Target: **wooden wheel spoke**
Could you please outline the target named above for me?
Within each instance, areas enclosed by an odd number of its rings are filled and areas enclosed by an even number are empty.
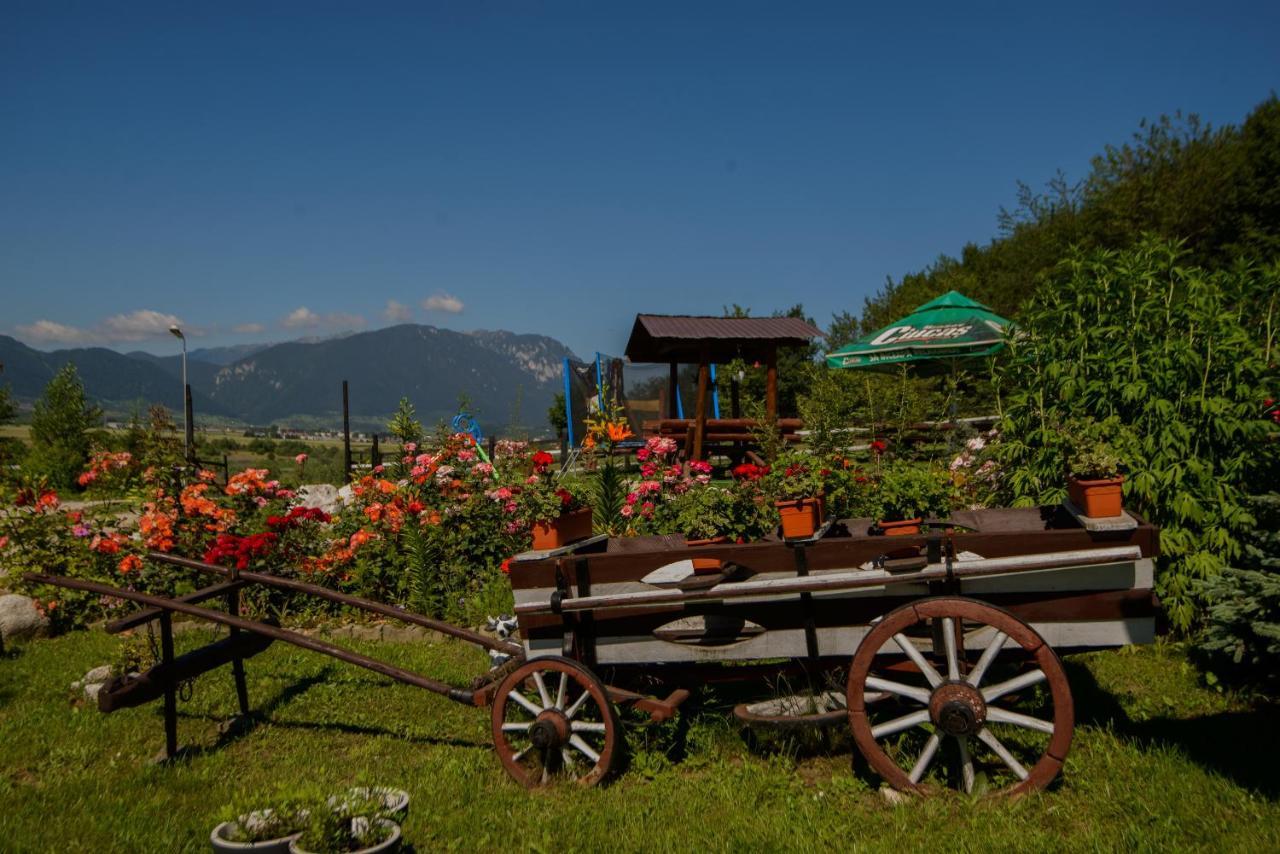
[[[966,681],[973,687],[977,687],[993,661],[1003,648],[1008,637],[1004,632],[996,630],[994,636],[973,669],[966,677]]]
[[[960,769],[962,785],[966,793],[972,793],[975,778],[975,774],[972,757],[968,749],[967,737],[961,736],[956,739],[960,761]]]
[[[566,718],[572,720],[581,708],[590,697],[588,692],[584,691],[564,712]]]
[[[535,671],[532,675],[544,710],[552,707],[552,703],[542,675],[540,672]]]
[[[938,672],[923,656],[916,648],[909,638],[899,632],[892,637],[894,641],[908,658],[919,668],[931,687],[936,687],[943,683],[943,678]]]
[[[929,690],[869,675],[865,683],[868,688],[874,691],[888,692],[895,695],[912,699],[926,705],[928,704],[930,696]]]
[[[1018,761],[998,738],[987,728],[980,730],[976,737],[994,753],[1017,775],[1020,780],[1026,780],[1029,774],[1025,767]]]
[[[567,687],[569,676],[567,672],[561,672],[556,698],[554,706],[558,709],[563,709],[566,696]]]
[[[988,706],[986,712],[987,720],[991,722],[1005,723],[1053,735],[1055,727],[1053,721],[1044,720],[1020,713],[993,706]]]
[[[959,667],[955,629],[955,623],[951,617],[943,617],[942,622],[943,641],[948,675],[949,680],[955,681],[959,679]]]
[[[983,700],[989,703],[1007,694],[1021,690],[1044,681],[1047,677],[1043,670],[1038,668],[1013,678],[982,689]]]
[[[539,707],[517,690],[512,690],[509,695],[511,699],[535,717],[544,711],[544,707]]]
[[[938,750],[941,743],[941,736],[937,733],[932,733],[926,743],[919,757],[908,775],[911,782],[918,784]]]
[[[914,712],[872,727],[871,732],[872,736],[877,739],[894,734],[929,721],[929,713],[927,709]]]
[[[600,761],[600,754],[595,751],[581,736],[574,734],[569,738],[569,744],[585,755],[594,763]]]
[[[502,724],[501,728],[503,732],[522,732],[526,733],[529,731],[532,724],[529,722],[507,722]]]
[[[603,723],[599,723],[580,721],[571,721],[571,731],[575,733],[579,732],[600,733],[606,732],[606,725]]]

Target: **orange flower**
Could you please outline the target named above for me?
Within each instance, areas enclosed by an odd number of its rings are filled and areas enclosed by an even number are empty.
[[[607,423],[605,426],[609,437],[612,442],[620,442],[626,440],[634,435],[625,423]]]
[[[593,435],[588,434],[583,441],[583,447],[588,450],[594,448],[596,444],[595,439]]]
[[[140,557],[134,554],[130,554],[122,558],[119,564],[119,571],[123,574],[127,574],[131,572],[141,570],[144,565]]]

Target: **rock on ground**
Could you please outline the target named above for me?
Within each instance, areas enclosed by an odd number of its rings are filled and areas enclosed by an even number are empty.
[[[305,508],[317,508],[332,515],[341,509],[342,499],[338,489],[330,484],[307,484],[299,487],[297,491],[298,505]]]
[[[50,622],[36,608],[32,598],[16,594],[7,594],[0,597],[0,639],[6,641],[24,639],[47,635]]]

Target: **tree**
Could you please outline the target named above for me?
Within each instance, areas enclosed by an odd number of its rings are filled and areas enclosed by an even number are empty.
[[[547,409],[547,418],[549,424],[558,436],[562,435],[566,431],[568,426],[568,422],[565,398],[564,393],[557,393],[554,397],[552,405]]]
[[[91,441],[90,430],[98,425],[102,414],[99,408],[88,403],[82,382],[73,363],[66,363],[47,385],[41,397],[35,404],[31,428],[32,451],[28,459],[28,469],[48,478],[51,484],[60,488],[71,488],[89,459]]]
[[[17,409],[16,405],[11,396],[10,390],[8,385],[0,386],[0,424],[7,423],[13,420],[16,415]]]
[[[402,397],[399,402],[397,410],[387,425],[390,433],[398,438],[402,445],[420,442],[423,430],[421,422],[416,418],[416,409],[407,397]]]

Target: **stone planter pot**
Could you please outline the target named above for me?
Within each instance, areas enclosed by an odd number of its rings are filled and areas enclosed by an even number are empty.
[[[920,533],[922,521],[922,517],[918,517],[912,519],[888,521],[880,520],[878,525],[885,536],[896,536],[915,535]]]
[[[780,516],[783,536],[786,539],[802,539],[812,537],[819,523],[820,498],[802,498],[800,499],[774,501]]]
[[[350,854],[379,854],[379,852],[390,852],[398,849],[402,840],[401,829],[400,825],[388,819],[378,819],[378,825],[388,830],[388,834],[384,840],[372,846],[360,849]],[[291,854],[319,854],[301,846],[296,836],[289,844],[287,851]],[[358,817],[352,819],[353,828],[357,827],[359,822],[367,822],[366,818]]]
[[[590,537],[592,530],[592,508],[583,508],[579,510],[564,514],[550,522],[538,522],[533,525],[533,550],[547,550],[559,548],[576,541]]]
[[[210,834],[210,843],[213,851],[228,854],[287,854],[291,849],[291,844],[301,833],[295,833],[274,839],[250,843],[236,842],[226,838],[237,823],[251,830],[254,823],[264,821],[271,813],[270,809],[251,812],[241,816],[235,821],[227,821],[216,826]]]
[[[1068,478],[1068,494],[1071,501],[1086,516],[1093,518],[1117,517],[1123,514],[1122,506],[1123,496],[1122,485],[1124,481],[1123,475],[1114,478],[1086,480],[1079,479],[1073,475]]]

